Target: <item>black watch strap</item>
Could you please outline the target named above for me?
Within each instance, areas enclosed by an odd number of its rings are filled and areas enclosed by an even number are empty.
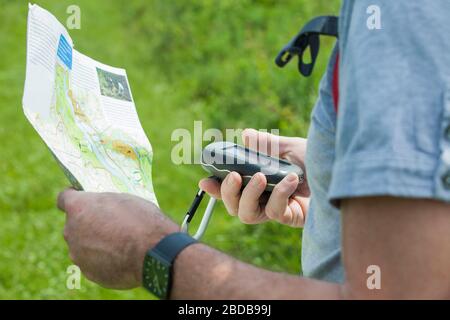
[[[169,263],[172,264],[178,254],[186,247],[192,244],[198,242],[186,233],[182,232],[177,232],[168,235],[161,240],[151,251],[156,254]]]
[[[148,251],[144,259],[143,274],[143,286],[152,293],[162,299],[166,299],[170,297],[170,293],[172,285],[172,276],[174,260],[181,251],[188,246],[197,242],[197,241],[186,233],[182,232],[177,232],[168,235],[161,240],[158,244]]]

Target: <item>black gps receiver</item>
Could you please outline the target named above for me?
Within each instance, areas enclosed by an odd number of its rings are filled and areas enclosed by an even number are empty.
[[[221,142],[215,142],[208,145],[203,150],[201,158],[201,164],[204,169],[212,175],[222,180],[231,172],[235,171],[242,176],[243,183],[244,187],[255,173],[260,172],[266,176],[267,182],[266,191],[272,191],[275,185],[291,172],[296,174],[299,178],[299,183],[303,183],[304,175],[303,171],[300,167],[285,160],[270,156],[244,147],[230,142],[223,141]]]

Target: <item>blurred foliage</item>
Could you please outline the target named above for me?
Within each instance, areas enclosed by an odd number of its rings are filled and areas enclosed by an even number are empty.
[[[338,13],[338,1],[322,0],[266,0],[262,1],[240,0],[199,0],[195,1],[169,0],[139,1],[135,0],[93,1],[46,0],[36,2],[64,23],[67,18],[66,7],[76,3],[81,9],[81,30],[69,30],[77,50],[105,63],[126,68],[131,88],[142,124],[154,148],[154,182],[161,209],[177,221],[181,220],[196,190],[197,181],[206,174],[196,165],[174,165],[170,159],[172,130],[183,127],[193,132],[194,120],[203,120],[203,128],[279,128],[281,134],[306,136],[311,111],[317,92],[317,87],[333,44],[332,40],[324,40],[313,77],[300,79],[294,62],[284,69],[277,68],[273,62],[277,52],[300,28],[307,20],[317,15]],[[0,156],[0,298],[15,299],[101,299],[152,298],[144,290],[118,291],[104,289],[83,278],[81,291],[66,289],[66,268],[71,264],[62,235],[64,216],[55,207],[56,196],[68,183],[45,146],[24,117],[21,106],[25,70],[27,1],[0,0],[0,140],[2,146]],[[220,204],[206,235],[205,242],[245,261],[274,270],[298,273],[300,269],[300,231],[272,223],[249,227],[227,215]]]

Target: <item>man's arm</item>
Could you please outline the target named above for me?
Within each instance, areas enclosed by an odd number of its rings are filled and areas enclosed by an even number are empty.
[[[348,281],[341,285],[286,274],[267,271],[241,262],[202,244],[192,245],[181,252],[175,263],[172,299],[188,298],[193,299],[336,299],[359,298],[450,298],[450,205],[434,201],[378,197],[343,200],[343,257]],[[119,288],[130,288],[140,285],[143,258],[147,249],[156,243],[165,235],[176,230],[177,226],[162,215],[158,209],[150,203],[132,196],[119,194],[97,194],[68,191],[59,196],[59,207],[68,213],[65,234],[72,257],[88,278],[105,286]],[[366,285],[369,276],[366,272],[368,265],[378,265],[381,269],[381,290],[369,290]]]
[[[244,263],[203,244],[196,244],[185,249],[178,257],[175,264],[174,283],[172,290],[171,299],[300,299],[338,299],[342,297],[340,285],[277,272],[272,272]]]
[[[346,275],[346,282],[343,295],[350,298],[379,298],[388,299],[395,298],[410,299],[450,299],[450,205],[440,201],[385,197],[374,197],[372,198],[359,198],[343,201],[342,206],[342,235],[343,259]],[[366,269],[372,265],[379,266],[381,273],[381,290],[368,290],[366,284],[368,276]]]
[[[180,298],[255,299],[327,299],[372,298],[385,299],[396,298],[441,299],[450,298],[450,205],[434,201],[381,197],[348,200],[343,202],[343,256],[347,279],[346,283],[341,285],[263,270],[238,261],[203,245],[192,246],[181,253],[175,265],[175,277],[172,298]],[[367,268],[372,265],[380,266],[381,275],[381,290],[367,288]]]

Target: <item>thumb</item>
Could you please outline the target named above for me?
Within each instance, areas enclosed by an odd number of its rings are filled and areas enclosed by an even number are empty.
[[[244,129],[242,133],[242,140],[245,146],[250,149],[254,150],[273,156],[278,157],[286,152],[288,147],[289,138],[272,134],[267,132],[259,131],[252,129]]]
[[[199,188],[206,192],[207,193],[214,198],[219,199],[221,199],[220,184],[217,180],[210,178],[205,178],[199,181]]]
[[[79,192],[72,188],[68,188],[58,194],[57,203],[57,207],[62,211],[69,213],[73,211],[74,207],[78,197]]]

